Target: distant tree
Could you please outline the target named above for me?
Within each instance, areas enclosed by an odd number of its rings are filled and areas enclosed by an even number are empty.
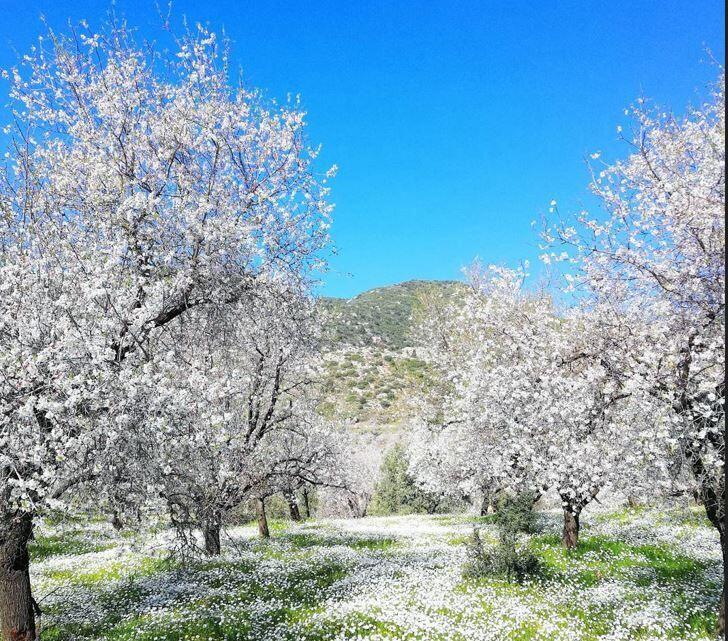
[[[443,498],[441,494],[424,490],[418,485],[409,470],[409,460],[405,446],[398,443],[391,448],[383,460],[379,477],[370,506],[369,513],[373,515],[388,515],[414,513],[436,513],[443,504]]]
[[[563,544],[570,549],[578,543],[580,513],[602,487],[637,469],[644,450],[636,429],[649,421],[657,430],[666,417],[654,410],[644,392],[627,392],[625,383],[614,380],[604,361],[591,355],[591,350],[602,342],[595,315],[576,310],[559,310],[547,292],[524,289],[525,271],[490,266],[486,270],[476,264],[469,272],[470,292],[442,322],[435,323],[428,347],[430,354],[452,383],[451,390],[439,402],[441,409],[425,425],[426,432],[414,440],[415,470],[429,488],[441,486],[471,494],[487,491],[530,492],[535,496],[552,487],[560,493],[564,512]]]
[[[317,490],[317,513],[325,516],[361,518],[367,516],[376,487],[382,456],[382,447],[371,435],[359,434],[345,429],[337,435],[337,453],[340,484],[318,485]]]

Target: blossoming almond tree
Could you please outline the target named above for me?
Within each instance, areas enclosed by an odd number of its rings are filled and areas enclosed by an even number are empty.
[[[620,363],[611,370],[629,378],[672,412],[672,424],[658,435],[673,458],[689,467],[697,480],[707,516],[719,532],[725,563],[725,218],[725,77],[721,74],[708,104],[688,110],[683,118],[650,110],[642,100],[633,111],[634,127],[631,137],[622,136],[632,153],[624,160],[594,171],[593,189],[603,205],[604,216],[583,213],[574,221],[555,225],[544,234],[547,242],[567,249],[569,259],[580,268],[569,275],[575,286],[584,286],[603,309],[603,325],[627,327],[630,340],[604,354],[605,358]],[[724,632],[725,597],[723,593],[719,622],[720,632]],[[628,322],[637,317],[642,323]]]
[[[371,435],[357,433],[346,426],[336,437],[334,456],[337,470],[336,483],[318,484],[317,493],[317,516],[340,518],[361,518],[367,516],[370,504],[374,495],[379,477],[384,448],[380,440]]]
[[[190,530],[203,530],[205,554],[220,554],[220,531],[232,510],[251,497],[261,501],[273,494],[287,492],[296,482],[314,484],[335,482],[333,437],[329,428],[316,413],[311,393],[315,340],[315,320],[311,303],[302,293],[267,283],[244,299],[213,316],[199,317],[193,313],[187,322],[191,327],[178,326],[162,339],[169,358],[160,361],[160,369],[169,381],[163,387],[173,392],[167,397],[157,397],[151,415],[164,418],[155,433],[153,467],[166,503],[186,549],[197,547]]]
[[[164,62],[152,46],[137,46],[125,25],[113,25],[103,34],[81,28],[64,37],[50,32],[9,76],[15,109],[9,156],[0,176],[0,596],[2,639],[34,639],[34,608],[29,582],[27,545],[35,517],[60,502],[71,489],[113,484],[120,464],[139,456],[137,435],[155,423],[138,419],[136,408],[151,388],[164,382],[153,377],[160,337],[192,311],[238,303],[259,276],[299,282],[317,263],[326,240],[329,212],[325,179],[312,171],[316,153],[304,144],[304,115],[296,109],[265,104],[258,93],[228,84],[226,59],[212,34],[201,28],[179,40],[174,62]]]
[[[444,488],[452,495],[471,496],[485,489],[519,492],[537,487],[536,475],[541,467],[531,430],[532,424],[507,413],[501,401],[494,400],[510,387],[508,381],[515,370],[515,363],[505,343],[509,335],[517,344],[521,337],[511,336],[510,332],[520,332],[520,327],[514,326],[514,316],[523,276],[520,272],[493,269],[486,275],[477,264],[469,273],[470,287],[463,296],[442,309],[426,316],[420,330],[422,345],[449,383],[422,398],[421,422],[412,444],[413,470],[422,484],[429,489]],[[522,344],[522,349],[532,350],[532,343]]]
[[[619,462],[641,456],[641,444],[633,437],[635,425],[644,423],[643,404],[637,408],[625,381],[615,381],[602,360],[593,358],[588,350],[602,340],[591,316],[574,311],[559,312],[548,295],[538,292],[530,294],[523,290],[524,272],[492,267],[485,271],[477,266],[469,272],[471,289],[463,304],[451,314],[451,326],[442,343],[444,349],[443,366],[450,372],[455,392],[444,413],[452,417],[451,425],[442,429],[438,439],[420,439],[420,447],[445,449],[435,457],[441,462],[434,468],[448,472],[451,479],[481,486],[489,485],[512,491],[533,491],[536,496],[551,487],[558,491],[564,508],[564,544],[568,549],[577,545],[580,513],[606,483],[614,483],[626,470]],[[661,418],[648,411],[649,420],[659,425]]]

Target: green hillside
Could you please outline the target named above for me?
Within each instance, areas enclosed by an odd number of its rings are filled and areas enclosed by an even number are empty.
[[[387,430],[385,426],[396,424],[414,415],[413,399],[419,391],[425,391],[438,381],[437,373],[425,361],[398,351],[382,350],[375,348],[350,348],[346,350],[333,351],[326,354],[323,360],[321,410],[324,415],[368,424],[367,431]]]
[[[329,317],[326,324],[327,330],[326,337],[328,345],[334,350],[346,345],[356,347],[377,346],[386,349],[398,350],[415,345],[411,333],[424,297],[432,296],[452,296],[465,285],[456,281],[438,281],[415,280],[370,290],[350,299],[332,298],[322,298],[320,303]]]
[[[325,316],[325,347],[322,365],[322,410],[325,415],[361,423],[364,430],[387,431],[414,414],[412,402],[418,393],[438,384],[439,377],[432,367],[418,357],[413,332],[425,308],[432,304],[444,304],[461,291],[465,284],[454,281],[433,281],[418,280],[370,290],[350,299],[325,298],[320,300]]]

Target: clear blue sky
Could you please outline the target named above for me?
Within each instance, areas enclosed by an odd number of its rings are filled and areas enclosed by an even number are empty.
[[[272,98],[300,92],[307,111],[312,142],[324,144],[323,162],[341,167],[333,192],[336,209],[332,234],[338,250],[322,289],[325,294],[347,296],[378,286],[414,278],[458,278],[460,268],[478,255],[485,261],[511,263],[538,256],[532,223],[556,198],[562,211],[578,209],[588,196],[584,157],[598,149],[608,157],[626,152],[616,141],[616,125],[625,120],[623,109],[641,93],[678,112],[705,95],[705,85],[717,77],[717,69],[707,61],[706,48],[722,63],[724,56],[724,8],[718,0],[591,1],[370,1],[176,0],[173,15],[223,28],[234,42],[234,55],[249,84],[264,88]],[[110,4],[87,0],[0,0],[0,67],[14,62],[11,46],[24,53],[42,27],[39,18],[42,13],[53,27],[62,27],[68,18],[100,24]],[[139,28],[143,36],[153,36],[159,23],[154,0],[117,0],[116,10]]]

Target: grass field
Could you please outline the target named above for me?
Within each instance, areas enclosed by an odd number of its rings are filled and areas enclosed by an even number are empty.
[[[541,574],[520,585],[499,579],[463,579],[462,570],[468,537],[477,521],[484,541],[495,540],[495,529],[484,518],[411,516],[339,521],[311,521],[298,525],[275,523],[273,540],[258,541],[252,526],[228,530],[221,560],[201,560],[184,566],[168,557],[164,534],[121,538],[101,524],[40,527],[32,547],[34,589],[43,610],[43,639],[165,640],[199,640],[302,641],[382,639],[455,641],[497,639],[585,640],[668,639],[712,639],[722,571],[718,538],[698,510],[639,510],[586,513],[579,550],[568,556],[559,545],[559,514],[540,514],[540,530],[528,543],[541,561]]]

